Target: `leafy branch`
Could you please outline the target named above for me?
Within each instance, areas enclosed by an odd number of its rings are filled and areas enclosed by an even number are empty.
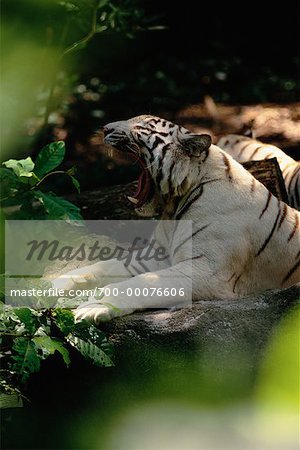
[[[113,350],[103,332],[86,321],[75,323],[73,313],[69,310],[61,308],[46,309],[38,311],[27,307],[14,308],[3,305],[0,315],[1,325],[0,334],[2,366],[2,378],[0,384],[0,392],[7,394],[21,394],[25,384],[32,374],[40,370],[42,361],[52,356],[56,353],[60,355],[67,366],[71,363],[69,349],[73,347],[94,364],[98,366],[107,367],[113,366]]]
[[[63,161],[65,154],[65,144],[61,140],[47,145],[40,151],[34,163],[30,157],[20,160],[11,159],[3,163],[4,168],[0,168],[0,179],[3,196],[0,200],[0,205],[11,219],[69,219],[80,220],[82,219],[79,208],[67,201],[57,196],[52,192],[46,193],[39,190],[40,185],[48,178],[54,175],[60,174],[68,176],[76,189],[80,192],[80,186],[78,180],[74,177],[75,169],[73,168],[66,171],[60,170],[55,170]]]
[[[145,30],[158,30],[165,27],[153,25],[153,21],[157,20],[157,17],[146,17],[145,13],[136,0],[125,0],[121,2],[114,0],[82,0],[62,1],[57,1],[59,6],[63,7],[67,15],[65,25],[62,30],[59,47],[59,53],[56,59],[52,80],[50,84],[49,92],[43,122],[45,128],[48,124],[50,114],[53,109],[53,101],[59,68],[64,57],[76,51],[83,49],[92,39],[97,34],[109,31],[120,32],[131,39],[135,33]],[[73,22],[75,27],[80,29],[84,27],[86,31],[82,37],[62,49],[64,43],[67,37],[71,22]]]
[[[72,44],[65,49],[60,56],[59,59],[60,60],[65,56],[71,52],[75,50],[78,50],[84,48],[89,41],[93,38],[97,31],[97,13],[99,6],[97,5],[98,6],[94,6],[92,14],[91,28],[87,35]]]

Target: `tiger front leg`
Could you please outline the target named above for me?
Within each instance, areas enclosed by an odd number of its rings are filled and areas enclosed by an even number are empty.
[[[67,291],[79,289],[85,290],[95,288],[102,288],[102,287],[112,283],[116,283],[133,277],[142,273],[161,269],[167,266],[167,259],[159,261],[153,258],[150,260],[145,261],[139,257],[139,252],[135,251],[130,254],[127,262],[119,259],[113,259],[106,261],[100,261],[94,264],[85,266],[68,272],[59,276],[52,281],[53,288],[60,290]]]
[[[184,263],[180,263],[173,267],[154,272],[150,272],[139,275],[131,279],[111,285],[107,285],[103,290],[105,294],[101,299],[91,298],[86,302],[79,306],[74,312],[76,321],[86,319],[97,324],[101,322],[132,313],[137,310],[150,308],[157,309],[163,308],[164,309],[179,306],[187,306],[191,304],[192,298],[192,288],[191,265]]]
[[[123,262],[116,259],[105,261],[100,261],[94,264],[85,266],[68,272],[59,276],[52,281],[53,288],[67,292],[76,289],[90,289],[94,287],[98,287],[100,288],[110,283],[122,281],[135,275],[129,269],[124,266]]]

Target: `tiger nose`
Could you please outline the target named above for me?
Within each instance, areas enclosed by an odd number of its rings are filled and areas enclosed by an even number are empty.
[[[110,133],[111,129],[109,127],[105,126],[103,128],[104,137],[105,137]]]
[[[114,131],[118,128],[119,122],[112,122],[114,123],[109,123],[105,125],[104,125],[103,129],[104,137],[105,137],[109,134]]]

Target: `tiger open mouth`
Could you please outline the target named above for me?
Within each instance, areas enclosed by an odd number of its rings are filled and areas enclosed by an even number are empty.
[[[104,141],[107,144],[111,145],[120,151],[127,154],[131,159],[139,165],[141,172],[138,178],[137,187],[135,191],[132,195],[127,197],[129,201],[135,205],[135,207],[141,207],[153,196],[154,192],[154,187],[152,179],[146,165],[146,163],[143,157],[140,153],[133,149],[131,145],[128,144],[128,141],[120,136],[116,136],[116,133],[104,133],[105,136]]]
[[[129,201],[135,205],[136,207],[140,207],[144,205],[153,194],[153,183],[145,162],[142,157],[138,157],[137,163],[138,163],[141,169],[141,172],[138,178],[138,183],[136,191],[134,192],[132,196],[128,196]],[[133,152],[132,154],[136,161],[136,156]]]

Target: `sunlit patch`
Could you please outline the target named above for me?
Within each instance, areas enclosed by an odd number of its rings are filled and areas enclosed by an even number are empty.
[[[249,405],[237,405],[233,407],[209,409],[196,407],[183,401],[167,400],[145,403],[125,411],[121,417],[114,421],[112,430],[107,443],[106,450],[122,450],[151,450],[155,449],[160,450],[170,449],[175,450],[223,450],[227,449],[234,450],[263,450],[267,449],[278,450],[293,450],[297,448],[297,425],[296,421],[297,415],[288,418],[281,416],[278,410],[275,415],[277,419],[272,428],[266,428],[264,435],[261,431],[266,422],[267,416],[258,419]],[[286,419],[292,420],[293,428],[289,427],[288,433],[283,433],[286,423]],[[98,443],[100,448],[101,439],[99,435]]]

